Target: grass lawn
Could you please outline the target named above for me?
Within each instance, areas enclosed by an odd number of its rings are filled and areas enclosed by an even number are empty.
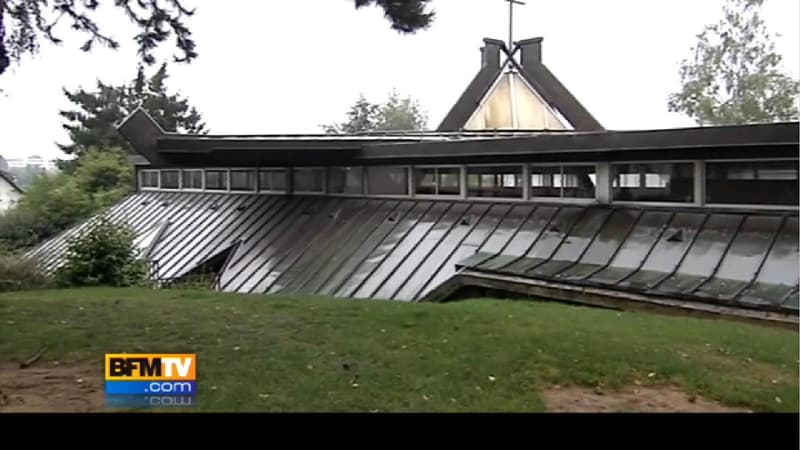
[[[32,356],[43,344],[49,347],[38,366],[54,361],[94,363],[101,375],[103,353],[197,353],[198,364],[198,410],[235,411],[544,411],[543,391],[553,386],[586,386],[606,393],[632,386],[676,386],[683,391],[725,404],[761,411],[798,411],[798,335],[794,331],[721,320],[708,320],[593,309],[546,303],[479,299],[447,304],[414,304],[292,296],[248,296],[197,290],[95,289],[37,291],[0,294],[0,363],[20,362]]]

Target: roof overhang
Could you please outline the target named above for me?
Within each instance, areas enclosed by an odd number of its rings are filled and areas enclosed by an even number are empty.
[[[369,133],[350,135],[191,135],[165,132],[142,110],[138,110],[117,127],[136,151],[154,166],[254,166],[277,165],[343,165],[366,164],[510,162],[527,161],[611,161],[635,158],[644,160],[675,159],[798,157],[799,122],[627,131],[526,131]]]

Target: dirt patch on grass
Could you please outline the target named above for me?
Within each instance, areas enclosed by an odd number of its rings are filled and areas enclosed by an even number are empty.
[[[98,368],[97,364],[65,364],[52,362],[40,362],[31,367],[21,369],[18,363],[0,363],[0,412],[95,412],[104,410],[104,389],[102,367]]]
[[[750,412],[745,409],[727,407],[719,403],[686,393],[678,388],[671,386],[648,387],[638,386],[618,391],[608,392],[589,388],[575,387],[556,387],[548,388],[542,395],[548,411],[559,412],[654,412],[658,413],[677,412],[697,413],[706,412]]]

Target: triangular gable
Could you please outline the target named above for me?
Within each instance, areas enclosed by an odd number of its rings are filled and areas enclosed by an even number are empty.
[[[486,94],[478,107],[463,127],[466,130],[501,129],[546,129],[555,130],[572,129],[571,124],[558,114],[530,85],[519,73],[513,70],[511,64],[506,64],[502,74],[495,80],[495,84]]]
[[[597,131],[605,129],[596,120],[549,70],[541,62],[541,38],[519,41],[511,53],[501,41],[485,39],[486,46],[482,48],[483,56],[483,66],[440,125],[437,131],[449,131],[491,129],[532,129],[553,130],[572,129],[580,131]],[[518,63],[513,57],[519,50],[523,63]],[[501,67],[499,56],[502,52],[506,57]]]

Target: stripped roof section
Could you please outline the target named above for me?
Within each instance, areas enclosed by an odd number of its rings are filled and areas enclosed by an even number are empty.
[[[158,234],[148,245],[150,256],[157,262],[158,278],[167,280],[183,277],[205,262],[224,255],[226,262],[218,278],[219,290],[244,293],[294,292],[349,297],[415,301],[435,295],[435,289],[462,271],[560,283],[573,289],[591,287],[661,299],[798,315],[798,220],[796,212],[742,212],[669,208],[425,200],[164,192],[139,192],[121,201],[106,212],[111,219],[125,221],[141,236]],[[29,252],[47,273],[62,264],[67,241],[91,227],[91,219]]]

